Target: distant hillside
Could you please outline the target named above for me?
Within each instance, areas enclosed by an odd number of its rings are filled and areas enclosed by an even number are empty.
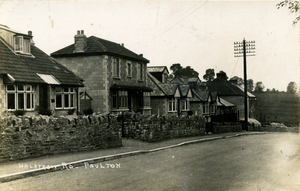
[[[252,93],[257,97],[257,105],[255,111],[255,118],[261,122],[263,123],[266,122],[279,122],[284,123],[288,125],[297,125],[298,127],[299,121],[299,97],[292,94],[290,94],[283,92],[269,92],[255,93],[256,92]]]

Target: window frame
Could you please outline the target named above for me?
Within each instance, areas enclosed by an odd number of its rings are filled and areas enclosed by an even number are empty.
[[[25,111],[33,111],[35,108],[35,101],[34,103],[35,97],[35,93],[34,89],[32,85],[24,84],[7,84],[5,88],[6,98],[6,107],[8,111],[24,110]],[[9,95],[13,95],[13,103],[14,107],[13,108],[9,108],[10,103],[9,102]],[[8,86],[10,86],[14,87],[14,90],[10,90],[9,91]],[[22,100],[22,105],[19,105],[19,104]],[[22,89],[18,88],[21,87],[22,87]],[[28,101],[29,103],[29,108],[28,105]],[[28,89],[29,86],[29,91]],[[21,101],[20,99],[21,96]],[[29,96],[29,101],[28,99]]]
[[[143,64],[141,63],[137,63],[137,77],[138,81],[143,81],[144,79]]]
[[[76,91],[74,91],[74,87],[70,87],[56,86],[55,89],[55,109],[71,109],[75,108],[75,103],[76,95],[75,97]],[[61,103],[61,107],[58,107],[57,103],[57,97],[60,96]],[[66,103],[66,95],[68,100],[67,106]],[[58,91],[58,89],[59,88],[62,90]]]
[[[169,98],[168,101],[168,112],[177,112],[177,99],[175,98]]]
[[[127,77],[132,77],[132,63],[128,62],[127,63]]]
[[[188,98],[184,99],[182,101],[182,111],[189,111],[190,109],[190,103]]]
[[[143,92],[143,108],[151,108],[151,99],[150,92]]]
[[[116,78],[120,78],[120,59],[115,57],[113,57],[113,62],[112,71],[113,69],[112,74],[115,79]]]
[[[24,38],[24,36],[19,35],[15,35],[14,38],[14,51],[17,53],[26,54],[30,55],[31,53],[30,38]],[[17,39],[19,39],[18,42],[17,44]],[[19,47],[16,46],[19,45]]]
[[[111,94],[112,98],[112,103],[111,108],[114,109],[128,109],[128,103],[129,105],[128,99],[129,99],[128,95],[128,91],[120,90],[112,90]]]

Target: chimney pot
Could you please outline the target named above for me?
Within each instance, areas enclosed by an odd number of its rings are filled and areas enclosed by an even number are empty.
[[[83,35],[84,34],[84,30],[81,30],[81,34]]]
[[[143,57],[143,54],[139,54],[139,56]]]
[[[31,36],[32,36],[32,31],[28,31],[28,35]]]
[[[121,43],[121,46],[124,47],[124,43]]]
[[[80,35],[80,30],[77,30],[77,35]]]

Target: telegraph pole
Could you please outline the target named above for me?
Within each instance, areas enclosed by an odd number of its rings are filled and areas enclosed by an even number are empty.
[[[255,41],[247,41],[246,42],[245,37],[242,42],[234,42],[234,51],[235,57],[243,57],[244,63],[244,104],[245,122],[245,130],[249,131],[248,130],[248,106],[247,101],[248,103],[247,86],[247,69],[246,60],[246,56],[255,56]]]

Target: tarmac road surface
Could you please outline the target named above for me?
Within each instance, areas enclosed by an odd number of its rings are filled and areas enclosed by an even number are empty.
[[[110,191],[114,190],[127,191],[138,191],[143,190],[154,191],[201,190],[220,190],[247,191],[264,190],[280,191],[299,190],[300,186],[300,139],[299,134],[285,133],[272,133],[268,134],[234,137],[236,138],[223,139],[168,149],[152,153],[145,154],[93,164],[85,164],[85,166],[74,168],[67,166],[65,167],[70,169],[22,179],[4,183],[0,183],[0,190],[4,191],[9,190],[60,190],[64,191],[71,190],[91,190]]]

